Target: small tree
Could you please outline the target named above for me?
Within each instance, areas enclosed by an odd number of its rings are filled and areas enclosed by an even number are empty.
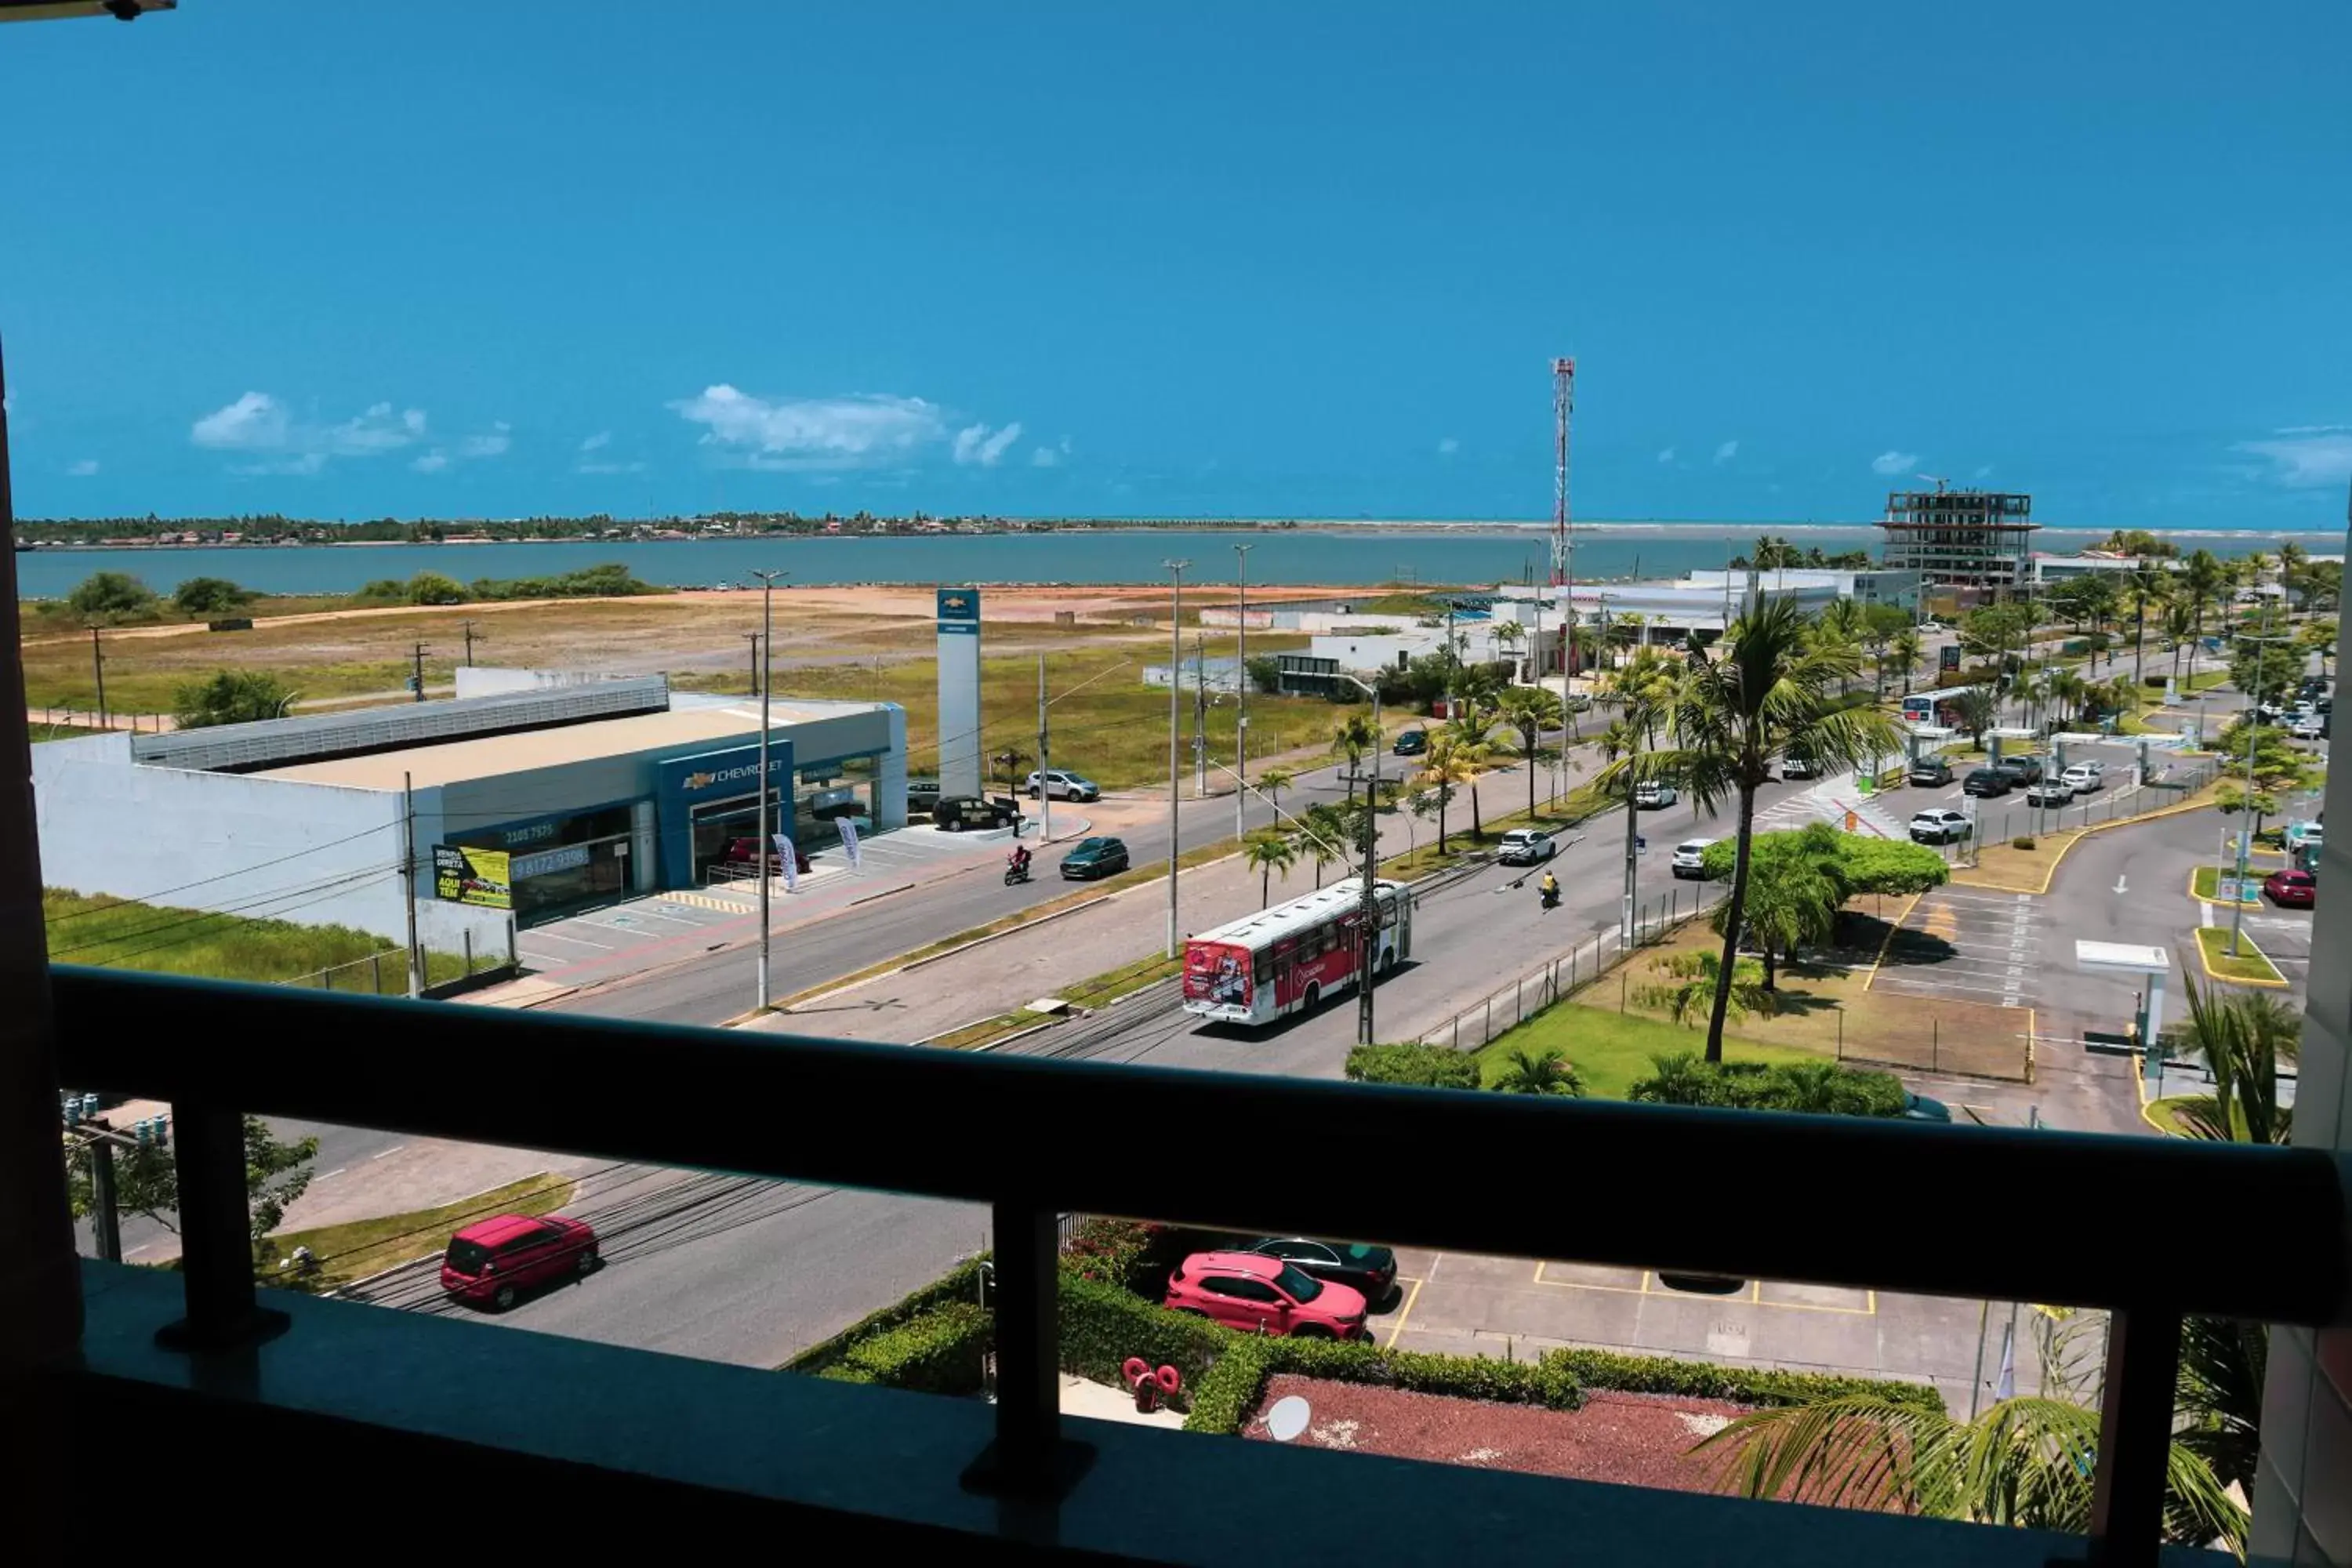
[[[102,571],[91,574],[71,591],[67,601],[75,614],[83,619],[112,623],[151,616],[158,605],[157,596],[138,578],[121,572]]]
[[[1430,786],[1428,794],[1435,795],[1435,813],[1438,829],[1438,849],[1441,856],[1448,852],[1446,812],[1455,790],[1475,778],[1475,755],[1465,751],[1450,728],[1432,733],[1419,781]]]
[[[1475,1055],[1416,1042],[1357,1046],[1349,1052],[1343,1070],[1349,1080],[1433,1088],[1475,1089],[1480,1087],[1481,1069]]]
[[[1250,835],[1244,845],[1244,858],[1250,867],[1260,870],[1262,879],[1262,910],[1270,903],[1271,879],[1277,871],[1286,875],[1297,858],[1297,844],[1291,836],[1277,829],[1259,829]]]
[[[1532,818],[1537,807],[1536,756],[1543,730],[1564,724],[1564,706],[1559,698],[1544,687],[1515,687],[1504,694],[1501,706],[1504,721],[1517,731],[1528,777],[1528,812]]]
[[[1533,1051],[1522,1047],[1508,1051],[1506,1067],[1490,1088],[1499,1092],[1581,1099],[1586,1091],[1580,1077],[1564,1055],[1555,1050]]]
[[[1334,727],[1330,754],[1344,758],[1348,765],[1347,791],[1349,800],[1353,801],[1357,776],[1361,772],[1364,758],[1378,750],[1383,740],[1368,711],[1350,712]]]
[[[2257,702],[2275,704],[2282,700],[2287,688],[2305,672],[2308,649],[2288,644],[2249,638],[2240,641],[2231,661],[2231,679],[2237,689]]]
[[[176,726],[183,730],[257,721],[283,717],[296,694],[268,672],[221,670],[206,680],[181,684],[174,689],[173,712]]]
[[[173,592],[173,600],[176,608],[184,615],[199,617],[230,615],[251,602],[257,595],[229,580],[218,577],[200,576],[182,582]]]
[[[1960,725],[1970,732],[1973,744],[1980,749],[1984,744],[1986,733],[1998,721],[1999,700],[1992,691],[1982,684],[1969,689],[1951,700],[1950,704]]]
[[[306,1191],[313,1174],[307,1168],[319,1151],[316,1136],[281,1142],[263,1118],[248,1115],[242,1119],[249,1232],[257,1272],[274,1262],[276,1249],[268,1238],[281,1224],[286,1212]],[[173,1152],[163,1147],[143,1147],[117,1151],[114,1162],[117,1213],[145,1217],[177,1234],[180,1200],[178,1167]],[[89,1214],[95,1202],[86,1149],[77,1147],[68,1157],[68,1193],[72,1212],[78,1219]]]
[[[2309,755],[2293,745],[2285,731],[2273,726],[2251,724],[2242,720],[2225,730],[2218,743],[2223,774],[2216,792],[2216,805],[2225,816],[2246,812],[2252,816],[2248,832],[2259,835],[2264,818],[2279,814],[2285,795],[2313,787],[2320,776]],[[2252,789],[2247,788],[2251,749]]]
[[[1281,668],[1278,660],[1271,656],[1257,656],[1246,659],[1245,673],[1252,688],[1261,693],[1275,694],[1281,690]]]
[[[427,571],[418,573],[410,579],[406,587],[408,602],[417,605],[450,605],[464,603],[467,596],[467,590],[454,580],[440,574]]]

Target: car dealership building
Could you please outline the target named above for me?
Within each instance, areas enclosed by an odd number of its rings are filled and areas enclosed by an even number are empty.
[[[47,885],[184,908],[351,926],[403,941],[407,912],[403,862],[415,889],[421,942],[435,950],[503,941],[506,928],[617,896],[700,885],[733,840],[757,837],[760,708],[756,700],[672,692],[665,677],[603,679],[545,671],[461,669],[457,699],[160,734],[107,734],[40,744],[33,756],[44,879]],[[897,705],[772,698],[769,765],[782,802],[781,826],[803,851],[838,841],[845,819],[866,833],[905,825],[906,717]]]

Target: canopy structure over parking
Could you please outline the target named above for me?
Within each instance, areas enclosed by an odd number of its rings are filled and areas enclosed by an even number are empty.
[[[2084,973],[2144,977],[2140,1007],[2135,1022],[2137,1037],[2143,1047],[2142,1073],[2153,1077],[2160,1055],[2152,1046],[2162,1026],[2164,986],[2169,966],[2168,952],[2160,946],[2076,940],[2076,967]]]

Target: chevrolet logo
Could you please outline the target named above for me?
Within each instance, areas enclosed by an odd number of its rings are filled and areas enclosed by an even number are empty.
[[[942,599],[941,603],[944,608],[959,610],[968,607],[971,601],[961,595],[950,595]]]
[[[715,775],[709,773],[698,773],[688,775],[684,782],[683,787],[688,790],[697,790],[706,787],[714,781]]]

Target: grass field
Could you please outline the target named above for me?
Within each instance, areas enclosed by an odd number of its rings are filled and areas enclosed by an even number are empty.
[[[1502,1035],[1476,1053],[1485,1083],[1491,1084],[1504,1072],[1512,1051],[1559,1051],[1575,1067],[1591,1098],[1625,1100],[1634,1083],[1651,1074],[1653,1056],[1704,1051],[1705,1033],[1635,1013],[1619,1014],[1614,1007],[1570,1001],[1559,1005]],[[1821,1060],[1821,1053],[1726,1035],[1726,1060],[1776,1064]]]
[[[481,1219],[507,1214],[535,1215],[557,1211],[572,1199],[574,1183],[541,1173],[450,1205],[420,1211],[274,1235],[272,1238],[281,1258],[289,1256],[296,1246],[307,1246],[320,1264],[320,1272],[307,1282],[307,1288],[320,1292],[363,1279],[402,1264],[441,1253],[454,1232]]]
[[[259,983],[285,982],[348,964],[335,978],[334,988],[370,991],[379,968],[361,962],[390,951],[380,970],[386,994],[405,991],[405,970],[399,948],[376,936],[342,926],[310,926],[81,895],[65,889],[45,889],[42,905],[51,962]],[[458,955],[428,953],[427,979],[436,983],[462,976],[465,963]]]
[[[2210,978],[2255,985],[2285,986],[2288,981],[2249,936],[2241,932],[2237,955],[2230,955],[2231,933],[2225,927],[2199,927],[2196,933],[2203,963]]]

